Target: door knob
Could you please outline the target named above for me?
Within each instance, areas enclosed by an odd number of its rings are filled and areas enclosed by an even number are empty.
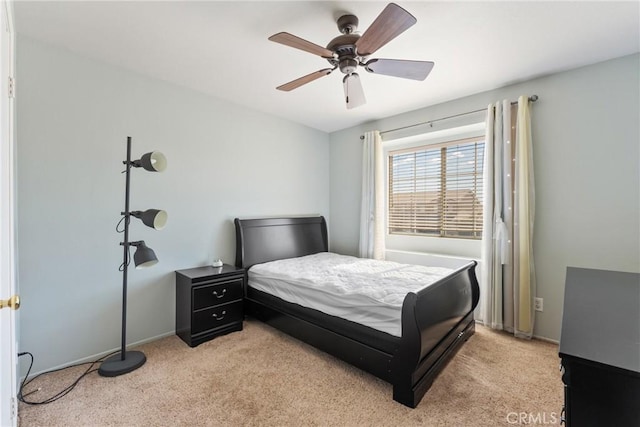
[[[10,298],[6,300],[0,300],[0,309],[7,307],[16,310],[20,307],[20,299],[18,295],[15,295]]]

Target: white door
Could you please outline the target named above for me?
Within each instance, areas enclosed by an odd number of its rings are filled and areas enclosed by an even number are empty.
[[[13,12],[11,1],[2,0],[0,13],[1,17],[0,40],[0,299],[6,306],[16,290],[15,225],[14,219],[15,209],[14,149],[13,132],[13,95],[14,45]],[[0,308],[0,426],[16,426],[17,414],[16,387],[17,378],[16,373],[17,353],[18,349],[16,339],[16,312],[10,307]],[[15,305],[15,299],[9,305]]]

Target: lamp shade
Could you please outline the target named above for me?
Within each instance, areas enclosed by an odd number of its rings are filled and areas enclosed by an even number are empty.
[[[361,82],[358,73],[352,73],[345,76],[343,80],[343,85],[347,109],[351,109],[365,104],[366,101]]]
[[[164,228],[167,222],[168,216],[167,212],[163,210],[153,209],[149,209],[143,212],[141,211],[135,211],[131,212],[131,215],[142,220],[143,223],[147,226],[155,229],[160,230]]]
[[[154,252],[151,248],[147,247],[144,241],[140,241],[132,243],[132,245],[136,246],[136,251],[134,254],[134,263],[136,268],[138,269],[150,267],[156,264],[158,260]]]
[[[165,170],[167,165],[167,161],[165,156],[159,152],[151,152],[143,155],[139,161],[140,166],[149,171],[156,172],[161,172]]]

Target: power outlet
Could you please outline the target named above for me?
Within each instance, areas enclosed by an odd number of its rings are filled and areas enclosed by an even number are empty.
[[[535,299],[534,297],[534,305],[535,311],[543,312],[543,298],[536,297]]]

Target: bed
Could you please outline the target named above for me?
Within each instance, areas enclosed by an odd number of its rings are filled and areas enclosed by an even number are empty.
[[[246,219],[235,219],[236,237],[236,266],[247,269],[248,285],[245,290],[246,313],[298,339],[347,362],[392,384],[394,400],[411,408],[416,407],[442,369],[475,330],[473,311],[478,302],[479,290],[475,273],[476,261],[470,261],[431,283],[407,293],[402,300],[399,308],[398,333],[383,330],[289,301],[253,286],[253,272],[283,261],[299,258],[309,260],[328,252],[326,220],[321,216],[309,217]]]

